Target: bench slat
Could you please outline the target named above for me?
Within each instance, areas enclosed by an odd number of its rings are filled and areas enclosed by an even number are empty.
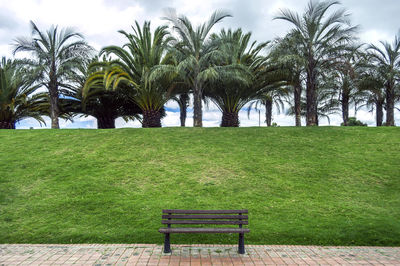
[[[160,228],[159,231],[161,233],[249,233],[250,231],[249,229],[245,228]]]
[[[187,214],[237,214],[241,213],[246,214],[248,213],[248,210],[245,209],[241,210],[191,210],[173,209],[166,209],[162,210],[162,213],[166,213]]]
[[[245,215],[162,215],[162,219],[243,219],[247,220],[249,216]]]
[[[212,220],[162,220],[162,224],[217,224],[215,225],[222,224],[220,225],[225,224],[238,225],[240,224],[244,225],[248,225],[248,221],[247,220],[235,221],[230,221]]]

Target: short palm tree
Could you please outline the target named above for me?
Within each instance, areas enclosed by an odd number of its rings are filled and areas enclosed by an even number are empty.
[[[307,101],[306,122],[308,126],[317,125],[318,108],[317,104],[318,86],[318,81],[321,75],[321,69],[325,69],[336,62],[336,54],[345,48],[352,39],[353,35],[357,28],[350,25],[349,16],[343,8],[330,13],[331,7],[339,4],[339,1],[333,1],[329,0],[320,2],[311,0],[304,14],[300,15],[287,9],[281,11],[280,15],[275,18],[287,21],[294,25],[293,31],[299,38],[297,44],[306,63],[304,67],[306,74],[306,97]]]
[[[354,105],[356,110],[359,105],[361,105],[365,98],[365,91],[359,90],[356,83],[368,66],[366,54],[361,49],[361,44],[356,46],[349,46],[346,51],[344,51],[334,69],[325,71],[331,73],[333,80],[333,86],[337,87],[338,97],[341,108],[342,117],[343,121],[342,125],[347,126],[349,121],[349,109],[351,105]]]
[[[384,86],[386,91],[386,126],[395,126],[394,114],[396,94],[396,87],[399,86],[400,72],[400,32],[395,38],[393,44],[386,42],[381,42],[382,49],[373,44],[369,46],[370,54],[375,65],[375,66],[380,74],[385,80]]]
[[[255,67],[255,79],[253,85],[258,90],[253,100],[248,107],[248,117],[254,105],[256,111],[261,106],[265,106],[265,121],[268,127],[272,125],[272,114],[273,106],[276,106],[278,111],[279,112],[284,110],[284,102],[287,102],[290,87],[295,84],[292,80],[294,78],[288,67],[289,61],[285,59],[279,62],[276,47],[273,46],[273,48],[267,56],[261,57],[261,60],[257,60]]]
[[[33,60],[26,60],[26,64],[34,67],[37,74],[37,82],[41,85],[47,88],[50,102],[50,115],[52,128],[59,128],[59,117],[60,113],[59,102],[60,94],[63,95],[63,90],[70,81],[69,75],[73,69],[79,66],[86,57],[88,57],[92,49],[84,40],[83,36],[69,28],[61,29],[53,26],[45,32],[40,31],[34,22],[31,21],[32,33],[32,38],[25,38],[21,37],[16,39],[14,54],[18,52],[28,52],[33,56]]]
[[[185,92],[181,93],[180,93],[170,98],[178,104],[180,111],[180,123],[181,127],[185,127],[187,115],[187,109],[189,106],[189,94]]]
[[[317,119],[318,125],[320,121],[320,118],[326,118],[330,125],[330,115],[340,114],[341,110],[341,100],[338,96],[338,92],[340,93],[340,89],[338,89],[338,85],[337,80],[330,74],[334,73],[333,69],[323,69],[324,74],[318,82],[319,86],[317,97]]]
[[[339,106],[340,104],[336,97],[337,89],[331,86],[321,85],[320,89],[317,92],[317,110],[316,125],[319,125],[321,118],[326,118],[330,125],[330,115],[338,114],[340,110]],[[307,108],[307,99],[302,96],[301,103],[301,115],[306,118]],[[293,104],[287,111],[287,115],[295,115]]]
[[[360,92],[364,94],[364,103],[358,107],[366,107],[371,112],[375,111],[376,117],[376,126],[378,127],[383,125],[383,117],[386,97],[385,82],[384,76],[382,76],[380,72],[375,67],[371,66],[368,70],[363,73],[357,80],[357,87]]]
[[[45,123],[41,115],[46,115],[42,107],[46,106],[47,100],[46,95],[39,93],[34,94],[39,86],[33,84],[33,80],[29,75],[30,73],[15,61],[3,57],[0,63],[0,129],[14,129],[17,122],[27,118],[33,118],[41,123]]]
[[[288,95],[287,86],[277,86],[273,85],[266,88],[257,96],[257,100],[253,101],[250,105],[248,109],[248,115],[250,115],[250,112],[254,106],[256,110],[261,106],[265,106],[265,121],[268,126],[272,126],[272,122],[273,118],[272,116],[273,112],[273,107],[275,106],[279,113],[284,110],[284,103]]]
[[[230,14],[223,12],[214,12],[211,16],[208,21],[196,27],[193,26],[189,19],[185,16],[177,16],[174,9],[170,9],[165,19],[171,23],[178,36],[174,45],[173,50],[179,60],[176,66],[165,66],[158,69],[158,75],[168,73],[177,73],[187,84],[193,93],[193,127],[202,127],[202,103],[203,93],[206,83],[212,80],[216,80],[219,77],[218,68],[211,63],[211,59],[219,47],[209,45],[209,37],[211,30],[217,23],[230,16]]]
[[[96,72],[89,78],[85,87],[87,91],[93,84],[93,80],[98,78],[103,79],[106,89],[119,90],[124,89],[127,93],[129,90],[129,97],[139,106],[143,114],[142,127],[161,127],[162,110],[164,105],[170,98],[171,83],[166,78],[149,79],[153,68],[161,64],[169,64],[172,56],[166,52],[172,37],[168,37],[167,26],[163,26],[157,27],[153,35],[150,27],[150,22],[145,22],[142,28],[136,21],[132,34],[122,31],[118,31],[126,37],[128,41],[123,47],[113,46],[109,46],[102,49],[101,54],[113,55],[117,57],[105,71]]]
[[[266,47],[267,43],[261,43],[257,45],[255,41],[250,44],[251,33],[244,33],[240,28],[234,31],[230,30],[223,30],[218,34],[213,34],[211,38],[219,52],[215,59],[215,65],[219,65],[224,71],[220,71],[219,77],[213,82],[209,82],[205,90],[205,96],[211,99],[218,107],[222,113],[221,127],[239,127],[239,111],[249,102],[255,98],[259,89],[254,82],[260,61],[265,58],[259,55],[262,50]]]
[[[86,116],[94,116],[97,120],[97,125],[99,129],[115,128],[115,120],[119,117],[123,117],[126,121],[137,117],[141,112],[140,108],[128,97],[125,95],[123,90],[107,90],[103,84],[104,76],[102,74],[97,84],[93,83],[88,90],[84,92],[85,83],[92,72],[100,72],[102,67],[100,66],[110,64],[104,57],[103,61],[99,62],[99,58],[95,57],[89,61],[89,59],[76,70],[73,76],[74,83],[72,83],[66,96],[69,96],[59,100],[60,104],[61,112],[73,115],[80,114]]]

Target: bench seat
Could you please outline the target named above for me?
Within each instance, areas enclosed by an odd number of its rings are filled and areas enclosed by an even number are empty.
[[[249,233],[250,231],[249,229],[245,228],[184,228],[180,227],[182,228],[160,228],[159,231],[161,233],[210,233]]]

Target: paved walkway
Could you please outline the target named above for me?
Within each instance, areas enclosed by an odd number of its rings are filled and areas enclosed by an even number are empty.
[[[229,245],[172,245],[172,255],[162,255],[162,246],[145,244],[124,244],[102,245],[98,244],[72,245],[50,245],[6,244],[0,246],[0,265],[65,265],[69,264],[82,265],[351,265],[400,265],[400,247],[330,247],[308,246],[288,246],[246,245],[246,255],[240,255],[236,253],[237,246]]]

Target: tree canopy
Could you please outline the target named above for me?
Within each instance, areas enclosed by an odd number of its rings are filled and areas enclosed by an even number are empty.
[[[193,106],[193,127],[203,126],[203,104],[212,101],[222,113],[221,126],[239,127],[239,112],[243,110],[250,113],[253,107],[265,109],[265,121],[268,126],[272,126],[274,110],[294,116],[295,126],[301,126],[304,117],[307,126],[318,126],[322,117],[330,121],[331,114],[341,114],[344,126],[351,125],[350,119],[361,107],[376,113],[376,125],[395,126],[395,115],[400,99],[400,32],[394,39],[393,43],[383,41],[378,44],[363,44],[357,39],[358,26],[352,24],[350,14],[337,0],[314,1],[310,0],[302,14],[283,8],[274,19],[291,23],[291,28],[285,35],[271,40],[252,40],[252,32],[245,32],[240,28],[215,30],[216,25],[233,15],[220,10],[213,12],[206,22],[195,25],[184,15],[178,15],[174,9],[167,9],[163,18],[166,24],[152,29],[150,20],[141,25],[136,20],[130,31],[119,30],[126,44],[103,47],[96,56],[94,50],[85,40],[83,35],[72,29],[53,26],[43,32],[31,21],[32,33],[30,37],[18,37],[14,43],[14,53],[27,52],[31,57],[17,60],[3,59],[0,70],[1,86],[0,99],[1,103],[0,128],[14,128],[18,121],[31,117],[43,123],[46,116],[51,117],[51,128],[59,128],[59,117],[70,119],[80,115],[96,117],[99,128],[114,128],[116,118],[141,121],[143,127],[161,127],[168,101],[175,101],[179,106],[181,126],[185,126],[188,108]],[[385,112],[387,120],[383,124]]]

